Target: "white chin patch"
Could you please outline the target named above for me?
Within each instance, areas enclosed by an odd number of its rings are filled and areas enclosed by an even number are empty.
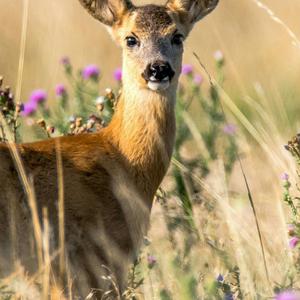
[[[158,91],[165,90],[169,87],[170,83],[168,79],[167,81],[157,82],[149,81],[148,84],[149,89],[153,90],[154,91]]]

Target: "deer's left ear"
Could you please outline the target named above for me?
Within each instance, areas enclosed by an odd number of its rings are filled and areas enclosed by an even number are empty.
[[[171,11],[179,16],[182,23],[184,23],[192,28],[193,24],[200,20],[212,11],[214,10],[214,9],[217,5],[219,1],[220,0],[168,0],[166,7]]]
[[[134,7],[130,0],[78,0],[82,5],[93,17],[97,19],[104,24],[111,27],[122,20],[123,16],[130,10]]]

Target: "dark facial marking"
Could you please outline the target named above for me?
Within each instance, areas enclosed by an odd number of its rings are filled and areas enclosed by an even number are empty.
[[[172,24],[173,22],[171,18],[168,14],[165,7],[161,6],[153,5],[148,5],[141,7],[137,8],[136,26],[140,29],[149,32],[158,32],[161,30],[166,28]]]

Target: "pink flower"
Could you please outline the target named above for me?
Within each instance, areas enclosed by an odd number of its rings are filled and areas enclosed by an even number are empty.
[[[64,66],[70,66],[70,61],[69,57],[65,56],[60,59],[60,63]]]
[[[194,75],[194,76],[193,80],[196,85],[201,85],[202,81],[203,83],[203,79],[202,75],[198,74]]]
[[[113,75],[115,80],[119,82],[123,81],[122,80],[122,70],[121,68],[117,68],[114,72],[114,73]]]
[[[289,247],[292,249],[294,249],[298,244],[300,240],[298,237],[292,237],[289,241]]]
[[[275,296],[274,300],[300,300],[300,293],[298,291],[294,291],[290,290],[291,291],[284,291],[280,293]]]
[[[150,255],[147,256],[148,266],[150,269],[154,267],[154,266],[157,262],[157,260],[154,256]]]
[[[289,175],[285,172],[281,174],[280,178],[285,181],[287,181],[289,179]]]
[[[186,64],[182,66],[181,74],[184,75],[189,75],[193,73],[193,66],[189,64]]]
[[[99,68],[95,65],[92,64],[87,66],[83,69],[82,73],[82,77],[87,80],[88,79],[93,79],[97,80],[99,76],[100,72]]]
[[[62,84],[58,84],[55,89],[55,92],[58,97],[61,97],[66,95],[66,89],[64,85]]]
[[[223,131],[225,134],[233,136],[236,132],[236,126],[233,124],[227,124],[223,127]]]
[[[37,103],[31,102],[30,101],[24,104],[24,108],[22,112],[21,111],[21,115],[26,117],[32,115],[36,112],[37,108]]]
[[[39,89],[34,91],[33,91],[30,96],[29,98],[29,102],[36,103],[36,104],[44,102],[47,98],[47,94],[46,93],[44,90]]]

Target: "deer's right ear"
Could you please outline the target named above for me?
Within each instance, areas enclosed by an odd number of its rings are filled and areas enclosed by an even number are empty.
[[[122,17],[129,10],[133,8],[133,4],[128,0],[79,0],[83,7],[95,18],[104,24],[108,26],[112,26],[117,23],[121,21]]]

